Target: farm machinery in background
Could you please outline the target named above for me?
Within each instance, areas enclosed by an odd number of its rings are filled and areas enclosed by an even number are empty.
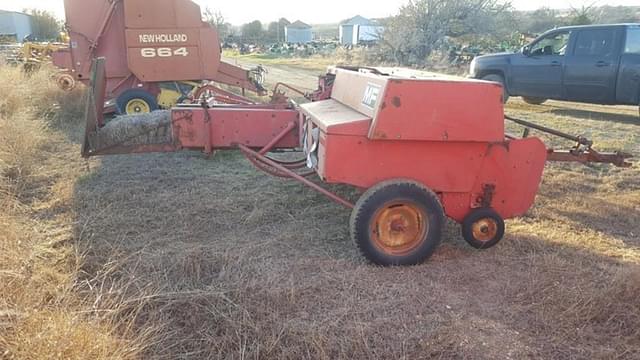
[[[256,168],[277,177],[294,179],[352,210],[350,225],[351,237],[366,258],[378,265],[409,265],[421,263],[431,256],[441,241],[446,216],[459,223],[465,240],[475,248],[486,249],[496,245],[505,233],[505,219],[524,215],[533,204],[547,161],[608,163],[628,168],[629,153],[597,153],[591,141],[515,119],[520,125],[575,141],[575,146],[567,151],[548,148],[539,138],[530,136],[528,131],[521,137],[506,134],[501,85],[491,82],[445,78],[393,75],[374,68],[334,68],[320,78],[318,90],[305,96],[307,101],[296,102],[281,94],[279,101],[266,104],[224,103],[212,98],[197,104],[180,104],[169,111],[104,120],[103,112],[109,80],[104,59],[96,59],[91,77],[91,89],[87,102],[85,139],[82,152],[85,157],[107,155],[195,150],[210,154],[218,150],[240,150]],[[361,198],[355,203],[328,190],[323,183],[349,185],[363,192]],[[273,152],[296,152],[300,155],[285,161]]]
[[[221,49],[217,30],[202,20],[200,7],[189,0],[156,0],[152,2],[145,0],[65,0],[66,26],[70,41],[65,48],[53,53],[53,64],[64,71],[66,81],[88,83],[92,61],[96,57],[106,57],[106,111],[128,114],[145,113],[161,108],[170,108],[179,103],[198,102],[203,95],[214,96],[217,102],[236,104],[250,104],[255,103],[244,96],[247,90],[262,96],[267,94],[262,83],[264,77],[263,68],[246,70],[221,61]],[[222,88],[221,85],[239,89],[242,96]]]

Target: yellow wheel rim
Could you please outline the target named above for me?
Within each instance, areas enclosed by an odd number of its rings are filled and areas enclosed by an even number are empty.
[[[391,255],[404,255],[414,250],[422,244],[425,240],[425,236],[429,227],[427,216],[421,208],[413,204],[403,203],[388,203],[376,212],[371,223],[370,231],[374,242],[378,248]]]
[[[141,99],[132,99],[127,103],[126,108],[126,112],[128,115],[135,114],[149,113],[151,112],[151,108],[149,104],[145,101]]]
[[[472,230],[473,236],[477,241],[487,242],[495,238],[497,234],[498,230],[498,226],[497,222],[493,219],[489,218],[479,220],[472,225]]]

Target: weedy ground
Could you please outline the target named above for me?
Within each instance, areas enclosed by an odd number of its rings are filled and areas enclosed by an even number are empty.
[[[63,95],[48,85],[46,71],[27,79],[14,69],[1,68],[1,92],[19,100],[0,104],[0,156],[3,211],[0,216],[2,332],[0,346],[7,358],[263,358],[429,358],[516,359],[525,357],[571,359],[634,359],[640,356],[640,170],[605,166],[549,165],[535,206],[525,217],[509,221],[506,239],[494,249],[478,252],[465,244],[456,225],[449,222],[442,245],[431,260],[421,266],[402,268],[377,268],[366,263],[348,239],[348,211],[299,184],[271,178],[256,171],[237,153],[220,153],[209,160],[197,153],[122,156],[81,161],[79,154],[81,106],[78,93]],[[551,102],[540,106],[527,105],[515,98],[507,106],[507,113],[572,132],[591,136],[601,150],[623,149],[640,155],[640,123],[636,109]],[[318,71],[273,63],[269,77],[310,88]],[[358,195],[349,188],[335,187],[343,195],[354,198]]]

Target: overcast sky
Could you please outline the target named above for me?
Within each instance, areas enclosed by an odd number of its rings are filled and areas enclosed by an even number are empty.
[[[230,1],[218,0],[196,0],[198,4],[220,10],[227,21],[237,25],[258,19],[264,22],[272,21],[281,17],[285,17],[291,21],[300,20],[311,24],[330,23],[335,23],[358,14],[366,17],[373,18],[383,17],[395,14],[399,6],[407,2],[407,0],[281,0],[234,0]],[[519,10],[532,10],[544,6],[555,8],[561,8],[578,7],[595,3],[599,5],[640,5],[640,0],[559,0],[549,1],[523,0],[512,0],[513,5]],[[63,0],[0,0],[0,9],[20,11],[24,8],[38,8],[52,11],[60,18],[64,17]]]

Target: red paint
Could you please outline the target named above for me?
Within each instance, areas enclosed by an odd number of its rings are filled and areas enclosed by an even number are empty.
[[[100,57],[106,58],[106,99],[114,98],[130,88],[143,88],[156,95],[158,91],[157,82],[177,81],[210,80],[258,92],[262,91],[251,82],[247,71],[232,65],[221,62],[221,52],[217,30],[202,20],[200,7],[189,0],[65,0],[66,23],[69,29],[70,41],[69,47],[54,54],[53,61],[58,68],[65,69],[79,81],[88,83],[92,59]]]
[[[317,171],[321,178],[328,183],[342,183],[366,189],[391,179],[409,179],[420,182],[440,195],[446,215],[459,222],[474,209],[484,205],[489,200],[490,206],[506,219],[523,215],[532,205],[539,187],[547,154],[546,146],[538,139],[504,140],[504,120],[499,87],[489,83],[472,81],[453,81],[446,79],[395,79],[378,75],[341,70],[337,70],[332,99],[301,106],[312,126],[320,129],[319,163]],[[495,188],[490,199],[484,199],[486,186]]]

